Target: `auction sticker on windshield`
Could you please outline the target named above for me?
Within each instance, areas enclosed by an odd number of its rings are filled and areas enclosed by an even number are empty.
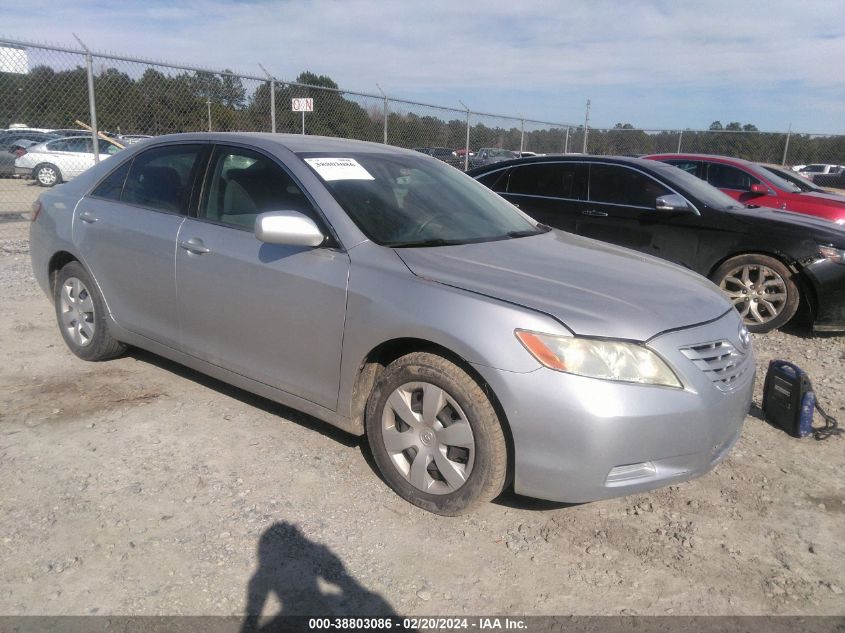
[[[305,162],[311,166],[324,181],[349,180],[375,180],[354,158],[304,158]]]

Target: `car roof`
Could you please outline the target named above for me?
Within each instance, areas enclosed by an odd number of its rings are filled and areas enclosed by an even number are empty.
[[[754,165],[758,163],[744,159],[721,155],[700,154],[692,153],[659,153],[647,155],[648,158],[653,159],[675,158],[676,159],[707,160],[713,160],[719,162],[733,163],[745,165]]]
[[[198,132],[174,134],[155,137],[155,144],[177,141],[194,140],[198,141],[254,143],[259,141],[280,146],[295,153],[308,152],[398,153],[418,156],[419,152],[380,143],[341,138],[295,134],[278,134],[258,132]],[[145,143],[144,147],[152,147]]]
[[[662,171],[662,167],[674,169],[675,168],[656,161],[639,158],[620,156],[610,156],[583,154],[572,155],[566,154],[547,154],[502,161],[467,171],[469,175],[503,169],[512,166],[547,163],[548,162],[601,162],[611,164],[620,164],[629,165],[641,169],[656,171]]]

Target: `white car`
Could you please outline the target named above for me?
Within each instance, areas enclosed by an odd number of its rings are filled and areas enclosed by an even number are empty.
[[[70,180],[95,164],[92,139],[88,137],[67,137],[44,142],[26,148],[26,153],[15,160],[15,174],[34,179],[42,186],[49,187]],[[99,148],[100,160],[106,159],[121,149],[118,145],[103,139],[99,139]]]
[[[816,175],[838,174],[843,169],[843,165],[829,164],[808,164],[801,167],[798,171],[799,174],[812,181]]]

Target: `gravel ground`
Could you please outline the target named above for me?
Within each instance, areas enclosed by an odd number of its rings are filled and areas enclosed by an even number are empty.
[[[845,436],[821,442],[793,439],[750,414],[735,450],[716,470],[695,481],[625,498],[574,506],[546,503],[508,495],[465,518],[444,518],[422,512],[397,498],[376,475],[363,443],[319,422],[141,351],[101,365],[82,362],[66,351],[55,325],[52,307],[32,280],[27,251],[27,223],[18,215],[0,217],[0,320],[0,386],[0,614],[240,614],[247,610],[289,614],[316,610],[324,613],[477,614],[845,614],[845,483]],[[759,359],[756,400],[759,404],[763,372],[770,358],[793,359],[813,376],[821,401],[840,419],[845,418],[845,337],[815,338],[800,332],[754,336]]]

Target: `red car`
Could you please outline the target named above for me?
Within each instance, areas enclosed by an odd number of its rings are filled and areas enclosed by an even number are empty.
[[[845,225],[845,198],[832,194],[816,192],[804,192],[797,186],[752,162],[735,158],[721,156],[697,154],[657,154],[643,157],[648,159],[661,161],[678,167],[706,181],[743,204],[767,207],[815,216],[836,222]]]

